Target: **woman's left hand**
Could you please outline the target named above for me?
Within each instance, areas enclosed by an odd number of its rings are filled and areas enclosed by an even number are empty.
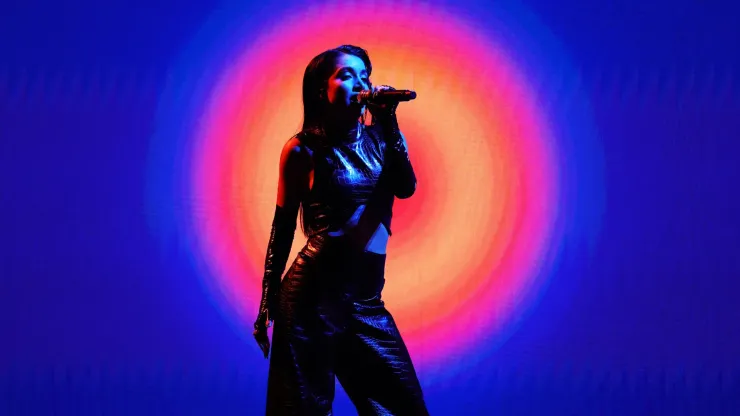
[[[399,102],[395,100],[395,102],[379,104],[371,103],[367,104],[369,110],[373,118],[381,124],[386,122],[395,117],[396,108],[398,107]],[[395,90],[395,88],[385,85],[382,85],[373,87],[373,92],[384,90]]]

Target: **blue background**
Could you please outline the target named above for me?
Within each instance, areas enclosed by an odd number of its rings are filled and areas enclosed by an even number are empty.
[[[73,3],[7,2],[0,9],[0,370],[0,414],[188,414],[263,414],[267,365],[256,354],[248,335],[237,333],[217,310],[200,284],[186,250],[175,243],[164,246],[150,226],[158,214],[147,201],[148,162],[169,70],[220,3],[212,2],[77,2]],[[559,2],[530,1],[527,7],[562,45],[577,75],[579,92],[586,96],[602,153],[595,155],[603,169],[603,210],[573,212],[601,217],[570,220],[599,223],[598,233],[586,244],[564,241],[561,258],[539,303],[505,343],[472,370],[426,388],[432,414],[623,415],[740,414],[740,259],[740,226],[736,160],[740,150],[740,35],[738,6],[725,2],[600,2],[593,4],[567,0]],[[353,414],[351,404],[340,393],[334,406],[338,414]],[[487,6],[455,2],[473,13]],[[243,6],[256,12],[265,4]]]

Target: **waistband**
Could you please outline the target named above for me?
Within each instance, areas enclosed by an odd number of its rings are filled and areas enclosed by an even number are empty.
[[[327,285],[326,289],[335,293],[340,292],[343,299],[368,299],[380,296],[385,283],[385,269],[386,255],[359,250],[348,242],[345,236],[335,237],[321,234],[311,237],[299,254],[305,257],[314,264],[320,281]]]
[[[319,253],[323,251],[342,252],[349,254],[371,258],[385,257],[385,254],[372,253],[364,250],[364,246],[360,246],[352,237],[347,235],[337,236],[331,236],[326,233],[322,233],[309,236],[304,250],[308,250],[309,254]]]

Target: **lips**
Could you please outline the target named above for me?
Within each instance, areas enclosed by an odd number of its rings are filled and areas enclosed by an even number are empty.
[[[358,95],[355,94],[355,95],[350,96],[349,100],[350,102],[350,106],[360,107],[364,106],[359,102],[358,97]]]

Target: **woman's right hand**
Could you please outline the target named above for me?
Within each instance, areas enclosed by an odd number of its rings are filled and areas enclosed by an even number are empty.
[[[270,322],[268,318],[266,313],[260,313],[254,325],[253,335],[255,339],[263,353],[265,358],[268,358],[270,347],[270,342],[267,329],[270,325]]]

